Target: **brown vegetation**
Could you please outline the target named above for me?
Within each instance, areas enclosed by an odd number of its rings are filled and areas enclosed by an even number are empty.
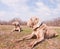
[[[60,17],[56,18],[50,21],[45,21],[46,24],[50,26],[60,26]],[[8,21],[4,21],[0,20],[0,25],[11,25],[13,21],[14,23],[15,19],[16,19],[18,18],[13,18],[13,19]],[[21,25],[26,25],[28,23],[25,21],[21,21],[23,20],[19,19],[18,20]]]
[[[55,19],[50,21],[46,21],[45,23],[50,26],[60,26],[60,17],[56,18]]]
[[[16,18],[11,19],[13,20],[5,21],[0,21],[0,25],[12,25],[12,22],[15,22],[16,20],[17,19],[20,25],[26,25],[26,21],[21,21],[23,20]]]

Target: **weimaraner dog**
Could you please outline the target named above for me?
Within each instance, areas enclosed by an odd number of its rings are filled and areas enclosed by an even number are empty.
[[[13,30],[11,31],[14,32],[12,31],[17,31],[21,32],[21,28],[19,23],[20,22],[16,21],[12,23],[14,26]]]
[[[38,39],[34,41],[29,44],[29,45],[32,49],[34,46],[35,45],[40,42],[44,40],[46,38],[50,38],[58,35],[54,30],[50,28],[45,24],[40,22],[39,18],[35,17],[32,17],[32,19],[31,17],[27,23],[27,26],[31,27],[33,30],[33,32],[29,35],[25,36],[20,39],[15,42],[17,42],[21,41],[25,39],[31,39],[34,35],[38,38],[35,39]]]

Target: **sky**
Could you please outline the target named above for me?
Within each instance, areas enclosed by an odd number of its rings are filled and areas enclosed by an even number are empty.
[[[21,18],[23,20],[27,21],[30,17],[35,16],[39,17],[42,21],[51,20],[55,18],[60,17],[60,0],[0,0],[0,20],[2,20],[6,21],[7,19],[7,21],[12,19],[16,17],[17,18]]]

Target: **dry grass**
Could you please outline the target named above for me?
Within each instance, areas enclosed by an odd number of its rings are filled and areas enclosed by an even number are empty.
[[[18,43],[15,43],[13,42],[14,40],[19,39],[23,36],[30,34],[32,31],[31,29],[25,26],[22,26],[22,30],[24,31],[20,32],[11,32],[11,31],[14,26],[8,25],[0,25],[0,49],[30,49],[28,47],[28,43],[30,43],[33,39],[29,40],[22,41]],[[52,28],[55,29],[59,34],[59,36],[51,39],[47,39],[41,43],[40,43],[36,46],[33,48],[38,49],[60,49],[60,28]],[[13,41],[11,41],[12,39]],[[34,40],[35,40],[36,39],[34,39]]]

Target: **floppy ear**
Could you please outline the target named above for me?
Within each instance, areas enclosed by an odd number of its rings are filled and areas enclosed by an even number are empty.
[[[39,18],[36,18],[37,24],[39,22]]]
[[[35,18],[34,23],[35,25],[39,22],[39,18]]]
[[[35,18],[35,20],[38,20],[38,18]]]

